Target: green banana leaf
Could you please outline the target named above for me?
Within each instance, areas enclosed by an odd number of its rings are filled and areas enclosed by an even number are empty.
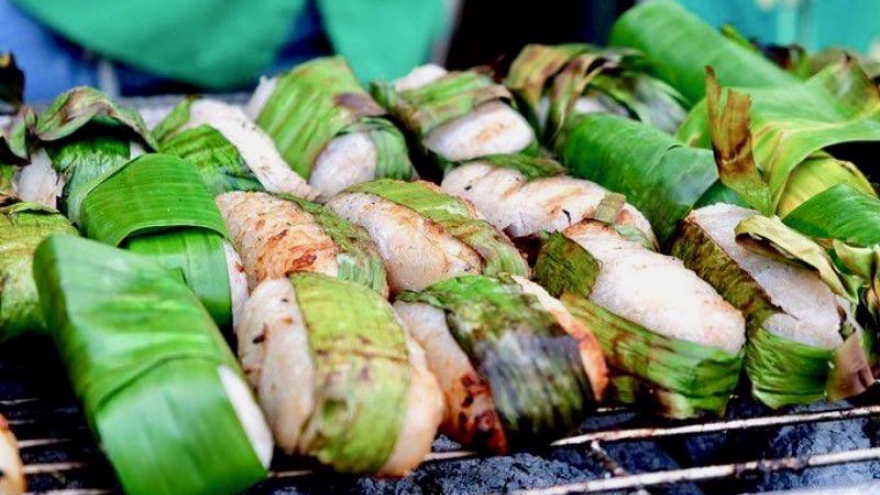
[[[626,195],[632,204],[645,213],[662,242],[668,242],[678,224],[691,209],[719,202],[748,205],[764,214],[772,214],[776,209],[773,177],[763,176],[756,161],[752,133],[752,98],[735,90],[724,91],[718,83],[713,69],[707,66],[705,78],[707,90],[705,105],[706,136],[714,153],[688,147],[656,130],[612,116],[589,116],[573,119],[559,151],[563,161],[575,175],[592,180],[609,189]]]
[[[338,216],[326,207],[289,195],[275,194],[279,197],[294,203],[301,209],[311,215],[321,227],[324,233],[330,237],[338,250],[336,258],[338,269],[337,278],[369,287],[381,294],[387,295],[388,287],[387,276],[382,258],[369,234],[362,228],[347,221]]]
[[[374,178],[380,179],[415,180],[417,176],[409,157],[409,151],[405,136],[392,122],[385,118],[375,118],[367,117],[343,129],[339,134],[340,136],[351,133],[363,132],[371,139],[377,151]]]
[[[52,209],[35,203],[18,203],[0,208],[0,330],[0,340],[4,340],[28,333],[41,333],[47,330],[40,308],[32,270],[34,252],[42,240],[53,234],[63,234],[79,235],[77,231],[64,216]]]
[[[397,91],[393,83],[383,82],[373,82],[372,91],[375,98],[421,140],[430,132],[445,123],[468,114],[478,106],[493,101],[509,101],[513,99],[509,91],[503,86],[497,84],[488,76],[477,71],[450,72],[436,81],[413,89]]]
[[[224,222],[209,192],[192,164],[170,155],[148,154],[131,161],[108,176],[104,175],[83,200],[81,228],[85,236],[113,246],[120,246],[154,257],[169,267],[182,270],[186,280],[221,327],[231,327],[231,300],[229,276],[222,242],[228,235]]]
[[[449,72],[434,82],[412,89],[397,91],[393,82],[374,81],[371,86],[372,94],[414,138],[421,148],[423,153],[444,169],[454,166],[446,157],[434,153],[423,146],[424,139],[430,132],[444,124],[473,112],[478,106],[495,101],[513,103],[513,95],[503,86],[496,83],[488,76],[477,70],[470,70],[461,72]],[[536,141],[519,152],[529,154],[537,154],[538,146]]]
[[[23,104],[24,83],[25,79],[23,71],[17,65],[15,59],[12,53],[0,53],[0,115],[9,113],[13,113]]]
[[[682,340],[660,336],[610,312],[582,297],[567,292],[562,294],[561,299],[571,313],[592,329],[602,348],[613,375],[611,382],[611,395],[619,402],[640,405],[669,417],[681,419],[701,416],[707,414],[723,416],[728,402],[737,384],[743,363],[744,350],[735,355]]]
[[[528,276],[529,268],[525,260],[509,240],[486,221],[475,217],[461,199],[435,191],[423,183],[417,182],[409,183],[385,179],[360,184],[350,187],[346,192],[371,194],[405,207],[434,222],[451,235],[476,251],[484,261],[483,274],[492,276],[507,273],[513,275]]]
[[[792,171],[783,191],[780,195],[776,210],[777,214],[784,217],[819,193],[838,185],[845,185],[863,194],[876,197],[875,188],[854,163],[843,160],[839,160],[824,152],[816,152],[797,165]]]
[[[191,164],[175,157],[159,154],[148,154],[135,159],[108,177],[91,191],[83,203],[83,231],[89,237],[115,246],[132,237],[172,228],[195,227],[210,230],[224,236],[228,234],[221,215],[213,204],[213,199]]]
[[[880,244],[880,198],[862,193],[844,184],[840,184],[816,195],[783,218],[785,224],[813,238],[825,240],[838,240],[845,243],[864,247]]]
[[[638,51],[626,49],[601,48],[586,44],[566,44],[554,46],[532,44],[525,47],[511,65],[505,83],[516,98],[523,112],[545,143],[552,143],[563,128],[567,117],[573,113],[578,99],[583,96],[604,95],[617,105],[610,105],[609,111],[620,109],[632,118],[643,121],[672,134],[684,118],[685,112],[680,103],[682,97],[671,87],[647,74],[642,55]],[[539,110],[543,97],[548,97],[549,109],[547,121],[541,121]]]
[[[297,273],[290,277],[308,334],[310,352],[314,365],[314,412],[302,428],[308,438],[303,451],[340,472],[359,473],[375,472],[384,465],[395,446],[404,419],[410,382],[409,365],[404,330],[390,305],[377,293],[363,286],[314,273]]]
[[[534,296],[524,293],[521,287],[509,277],[496,278],[474,275],[443,280],[419,292],[405,292],[398,298],[403,301],[425,303],[444,311],[451,334],[479,373],[488,383],[508,440],[513,445],[538,441],[544,443],[548,439],[570,431],[581,423],[594,402],[594,396],[579,353],[577,341],[568,336],[553,316],[546,311]]]
[[[174,107],[168,115],[153,129],[152,134],[159,143],[160,152],[181,158],[194,164],[208,187],[214,196],[234,190],[250,191],[263,191],[264,187],[254,175],[241,155],[240,151],[221,133],[209,125],[201,125],[190,129],[180,130],[189,121],[191,108],[197,98],[190,96]]]
[[[377,159],[375,178],[398,178],[407,180],[414,176],[404,137],[385,117],[386,111],[376,103],[360,85],[342,57],[323,57],[307,62],[278,77],[276,86],[255,121],[270,135],[284,158],[297,173],[308,180],[317,158],[331,140],[348,132],[366,132],[376,145]]]
[[[857,165],[862,165],[869,176],[876,174],[870,157],[880,149],[880,88],[868,79],[863,70],[850,60],[841,64],[829,67],[803,84],[783,87],[755,88],[746,89],[752,102],[750,114],[754,139],[754,156],[772,193],[774,209],[784,205],[783,214],[796,208],[802,198],[819,192],[838,183],[845,183],[868,194],[875,194],[871,184],[857,167],[844,161],[835,160],[827,154],[845,150],[837,147],[858,144],[862,147]],[[700,103],[691,112],[677,134],[681,140],[695,146],[709,147],[710,127],[705,103]],[[813,170],[800,170],[803,166]]]
[[[657,76],[683,95],[688,105],[693,106],[705,96],[704,69],[708,65],[715,69],[722,85],[747,88],[776,86],[790,88],[800,83],[796,77],[780,69],[754,49],[726,37],[683,7],[671,0],[656,0],[634,7],[620,17],[614,25],[610,37],[610,45],[631,48],[644,52]]]
[[[761,283],[744,270],[695,222],[685,220],[671,249],[671,254],[681,259],[687,266],[710,284],[732,305],[742,311],[747,320],[748,338],[746,348],[745,369],[751,383],[751,392],[756,399],[773,408],[798,404],[805,404],[826,399],[836,400],[863,392],[873,381],[862,345],[864,341],[860,329],[842,317],[839,331],[845,343],[835,349],[827,349],[805,344],[774,334],[763,326],[767,318],[784,311],[775,305]],[[833,265],[819,246],[773,219],[756,215],[741,222],[733,236],[750,238],[754,250],[757,237],[763,236],[787,255],[782,261],[802,261],[808,268],[816,268],[820,277],[839,295],[847,297],[848,291],[834,272]],[[765,246],[760,252],[765,253],[770,249]]]
[[[866,316],[860,320],[871,330],[866,336],[869,347],[869,357],[875,377],[880,375],[880,344],[876,337],[880,324],[880,201],[874,196],[866,195],[842,183],[817,194],[783,218],[783,223],[816,240],[832,254],[838,268],[845,280],[855,277],[858,287],[857,292]]]
[[[242,157],[238,149],[217,130],[207,125],[203,125],[176,133],[170,138],[160,143],[160,152],[176,156],[195,165],[202,179],[214,196],[231,191],[263,191],[264,187],[254,175]]]
[[[719,182],[718,166],[711,151],[689,147],[663,132],[644,124],[614,115],[600,114],[588,114],[571,117],[556,153],[573,176],[590,180],[614,192],[623,194],[627,200],[647,217],[661,243],[667,243],[671,238],[679,222],[694,207],[722,202],[742,204],[742,199],[734,192]]]
[[[71,236],[53,236],[41,244],[35,254],[34,273],[44,315],[78,398],[82,401],[89,424],[128,495],[232,495],[263,479],[267,474],[222,383],[219,370],[222,366],[240,376],[241,371],[207,312],[177,274],[144,257]]]
[[[535,279],[553,295],[559,297],[572,314],[590,328],[597,337],[612,373],[611,396],[619,402],[639,404],[673,418],[686,418],[708,414],[723,415],[729,399],[737,384],[743,361],[744,350],[734,356],[721,350],[659,335],[608,311],[590,301],[589,296],[601,266],[587,250],[561,233],[552,233],[549,237],[535,264]]]
[[[4,205],[12,202],[17,199],[14,184],[15,168],[10,165],[4,165],[0,164],[0,205]]]
[[[66,92],[55,99],[46,110],[39,114],[35,128],[36,137],[41,141],[56,141],[70,136],[87,124],[94,122],[100,124],[121,126],[130,130],[136,138],[140,139],[151,149],[157,149],[158,145],[138,112],[118,105],[102,92],[89,87],[77,87]]]
[[[474,160],[472,162],[486,163],[492,166],[514,170],[522,174],[527,181],[531,181],[537,179],[558,176],[566,173],[566,169],[554,160],[546,158],[519,153],[515,154],[501,154],[491,155]]]
[[[157,145],[138,112],[118,105],[100,91],[87,87],[76,87],[55,98],[48,108],[38,115],[32,130],[32,147],[44,147],[51,159],[53,167],[66,182],[60,206],[61,211],[67,215],[75,225],[80,225],[81,203],[95,185],[129,161],[131,157],[131,143],[142,144],[147,150],[156,149]]]
[[[188,123],[191,117],[191,110],[192,106],[200,97],[191,95],[185,98],[171,109],[168,113],[159,123],[155,125],[151,133],[154,139],[161,145],[170,139],[177,133]]]
[[[232,307],[230,278],[221,236],[214,232],[196,228],[185,228],[165,231],[160,231],[147,235],[131,237],[121,245],[126,249],[150,257],[168,267],[181,270],[186,282],[218,324],[224,330],[232,328]]]
[[[52,161],[53,168],[66,180],[61,207],[62,211],[86,236],[114,246],[122,246],[156,257],[170,267],[183,270],[188,282],[220,325],[227,329],[231,324],[231,300],[228,271],[221,241],[227,234],[220,214],[192,164],[167,155],[150,155],[131,161],[132,143],[137,143],[151,150],[159,146],[137,112],[120,106],[98,90],[80,86],[62,94],[29,126],[31,143],[25,142],[26,146],[43,146]]]
[[[82,203],[95,186],[99,184],[109,175],[123,167],[131,158],[131,145],[129,139],[117,129],[94,126],[87,126],[77,131],[76,135],[54,142],[43,143],[46,151],[52,162],[52,166],[66,181],[60,201],[59,209],[68,216],[75,225],[82,227]]]

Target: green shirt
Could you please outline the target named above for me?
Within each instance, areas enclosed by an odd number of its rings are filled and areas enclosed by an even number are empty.
[[[17,4],[46,25],[71,40],[99,54],[160,76],[218,89],[252,83],[270,64],[285,41],[294,22],[306,7],[306,0],[83,0],[75,2],[63,0],[14,0]],[[324,28],[335,50],[348,59],[355,72],[363,80],[398,77],[425,60],[435,40],[444,26],[444,0],[317,0]]]

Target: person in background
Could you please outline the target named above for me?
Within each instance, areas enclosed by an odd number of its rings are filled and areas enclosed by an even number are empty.
[[[880,60],[880,1],[871,0],[677,0],[682,4],[715,26],[730,24],[746,37],[764,44],[786,45],[797,44],[811,52],[831,47],[845,47]]]
[[[0,0],[0,53],[11,50],[27,76],[26,101],[46,101],[74,85],[91,85],[116,96],[190,92],[199,90],[221,92],[251,89],[260,75],[278,73],[312,57],[337,53],[345,56],[361,80],[396,78],[429,59],[443,37],[457,0],[78,0]]]
[[[463,69],[479,65],[491,65],[502,68],[514,60],[523,47],[530,43],[553,44],[576,42],[605,44],[613,23],[619,15],[634,4],[634,0],[555,0],[543,3],[532,0],[462,0],[460,22],[456,24],[446,64],[449,69]]]

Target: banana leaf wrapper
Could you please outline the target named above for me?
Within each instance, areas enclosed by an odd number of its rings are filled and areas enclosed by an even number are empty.
[[[305,452],[340,472],[363,473],[376,472],[387,460],[397,442],[407,405],[407,395],[410,383],[409,366],[404,330],[390,305],[377,293],[360,285],[313,273],[298,273],[290,277],[307,330],[311,357],[314,364],[315,408],[302,431],[309,432]]]
[[[634,7],[620,17],[614,25],[610,37],[610,45],[635,49],[645,54],[656,75],[684,96],[689,106],[693,106],[705,97],[704,68],[709,65],[715,69],[722,84],[728,86],[753,88],[777,86],[788,88],[799,84],[799,80],[794,76],[782,70],[766,59],[755,49],[725,36],[685,8],[670,0],[658,0]]]
[[[446,169],[454,165],[445,158],[430,151],[421,144],[429,133],[444,124],[473,112],[478,107],[487,103],[501,101],[512,105],[514,101],[513,95],[503,86],[494,82],[490,77],[475,70],[460,72],[449,72],[434,82],[412,89],[397,91],[393,83],[378,81],[372,83],[371,92],[378,102],[382,105],[411,133],[422,148],[422,152],[436,162],[441,168]],[[520,152],[528,154],[537,154],[539,148],[538,143],[534,142]]]
[[[187,283],[198,296],[221,328],[230,328],[232,307],[228,269],[222,242],[229,237],[225,225],[210,193],[193,165],[171,155],[147,154],[129,162],[109,175],[104,175],[85,197],[82,203],[81,228],[85,236],[116,247],[122,247],[155,258],[170,268],[181,269]]]
[[[786,225],[810,237],[827,249],[841,274],[847,279],[854,279],[860,304],[860,320],[870,331],[865,333],[871,366],[874,376],[880,376],[880,344],[877,337],[880,326],[880,251],[880,201],[874,196],[864,194],[846,185],[842,184],[823,191],[802,204],[782,219]]]
[[[871,158],[880,148],[880,90],[856,63],[847,61],[826,69],[804,83],[786,87],[752,88],[740,89],[748,94],[752,102],[751,109],[740,110],[749,114],[752,123],[751,132],[754,138],[754,156],[771,191],[774,208],[785,215],[811,196],[839,183],[844,183],[867,194],[877,195],[867,177],[878,177],[878,172]],[[676,135],[682,140],[694,146],[710,147],[711,124],[703,101],[693,109]],[[856,164],[834,158],[833,153],[847,153],[846,145],[858,147]]]
[[[554,160],[547,158],[519,153],[516,154],[502,154],[490,155],[471,161],[476,162],[486,163],[492,166],[514,170],[522,174],[527,181],[563,175],[566,173],[566,168]]]
[[[624,195],[628,201],[648,218],[661,244],[667,243],[673,235],[678,224],[693,208],[721,202],[736,204],[744,204],[738,194],[719,181],[718,166],[712,151],[690,147],[663,132],[641,123],[617,116],[604,114],[578,115],[570,119],[557,152],[561,161],[573,176],[593,181],[607,189]]]
[[[195,99],[187,98],[175,107],[171,112],[154,130],[152,134],[159,143],[161,152],[181,158],[194,164],[205,183],[214,196],[231,191],[263,191],[264,187],[252,172],[236,147],[218,131],[209,125],[201,125],[190,129],[180,130],[190,119],[190,109]]]
[[[591,302],[589,296],[601,266],[584,248],[561,233],[552,233],[540,254],[535,269],[535,279],[553,295],[559,297],[572,314],[591,329],[599,341],[612,375],[610,386],[611,396],[618,402],[640,405],[672,418],[689,418],[707,414],[722,415],[737,384],[743,363],[744,351],[733,355],[718,349],[656,334]]]
[[[782,309],[774,304],[766,289],[731,257],[695,222],[684,221],[670,253],[681,259],[687,266],[714,287],[724,299],[742,312],[747,319],[748,337],[746,346],[745,369],[751,383],[751,392],[756,399],[773,408],[791,405],[806,404],[826,399],[837,400],[861,393],[873,382],[861,328],[842,317],[839,331],[844,341],[834,350],[803,343],[775,334],[763,325],[774,313],[785,313]],[[806,266],[819,268],[824,280],[827,275],[836,280],[832,263],[826,260],[821,248],[793,231],[781,231],[777,222],[765,217],[755,216],[741,223],[737,231],[749,222],[759,227],[748,230],[748,236],[764,233],[800,255]],[[845,293],[845,288],[841,286],[836,289]]]
[[[388,290],[387,275],[384,267],[384,263],[370,236],[364,229],[341,218],[325,207],[291,195],[277,194],[277,196],[294,203],[301,209],[311,215],[321,227],[324,233],[330,237],[338,250],[336,258],[338,269],[337,278],[362,285],[370,288],[380,294],[387,295]]]
[[[52,236],[37,249],[34,266],[42,308],[62,360],[69,373],[74,390],[81,401],[90,427],[116,472],[126,493],[158,495],[234,494],[267,476],[217,372],[222,366],[240,375],[240,370],[207,312],[176,273],[146,258],[72,236]]]
[[[532,44],[525,47],[511,65],[505,82],[536,131],[551,147],[555,138],[564,127],[567,117],[573,113],[578,99],[583,96],[603,95],[622,107],[630,117],[647,123],[669,133],[675,132],[686,114],[680,102],[684,99],[671,87],[647,73],[642,55],[634,50],[614,48],[605,49],[586,44],[567,44],[552,46]],[[539,108],[543,97],[549,98],[548,122],[541,122]]]
[[[271,136],[282,155],[294,171],[308,181],[318,157],[332,139],[348,133],[365,132],[377,148],[375,178],[412,179],[414,173],[403,134],[385,118],[387,112],[362,88],[344,59],[340,57],[324,57],[307,62],[278,77],[276,86],[256,120],[257,124]]]
[[[35,249],[44,239],[54,234],[79,235],[77,231],[63,215],[53,209],[34,203],[17,203],[0,208],[0,330],[0,341],[31,333],[43,333],[47,330],[40,307],[32,269]]]
[[[420,182],[408,183],[389,180],[378,180],[351,186],[346,192],[371,194],[413,210],[418,214],[437,224],[452,236],[473,249],[480,255],[484,262],[482,273],[486,275],[499,275],[504,273],[527,277],[529,272],[528,265],[522,256],[508,239],[490,224],[484,220],[476,218],[461,199],[435,191]]]
[[[95,89],[87,87],[77,87],[61,95],[53,101],[47,109],[39,114],[35,130],[36,137],[41,141],[56,141],[70,136],[87,124],[97,120],[100,123],[115,124],[129,129],[136,136],[152,149],[157,149],[157,143],[150,133],[139,113],[135,110],[120,106],[114,102],[105,94]]]
[[[44,147],[51,160],[53,168],[64,180],[65,184],[59,209],[68,216],[75,225],[80,226],[81,205],[87,194],[105,177],[125,165],[131,158],[134,143],[142,146],[147,150],[155,149],[159,146],[148,130],[139,113],[116,104],[107,95],[89,87],[77,87],[57,97],[48,108],[37,116],[31,132],[31,147]]]
[[[450,332],[477,371],[488,383],[508,440],[514,445],[539,442],[570,431],[581,423],[594,405],[594,395],[582,363],[577,342],[566,333],[552,316],[546,312],[535,297],[524,293],[518,284],[508,277],[496,278],[476,275],[443,280],[419,292],[405,292],[398,298],[403,301],[425,303],[444,311]]]

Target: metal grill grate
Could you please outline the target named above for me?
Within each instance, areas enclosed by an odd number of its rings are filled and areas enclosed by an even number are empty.
[[[880,476],[880,468],[853,469],[861,463],[880,461],[880,446],[851,447],[841,435],[855,422],[870,443],[875,419],[880,425],[880,405],[823,405],[799,412],[773,413],[738,399],[728,419],[697,422],[671,422],[619,408],[602,408],[577,434],[525,452],[504,457],[482,458],[441,439],[424,465],[404,481],[359,479],[323,472],[302,461],[281,456],[273,467],[272,479],[248,492],[254,494],[322,493],[327,491],[391,493],[462,491],[468,493],[512,491],[532,495],[551,495],[587,492],[648,493],[727,493],[812,484],[811,471],[824,466],[847,465],[831,479],[839,486],[842,476],[855,473],[850,482],[863,482],[873,474]],[[54,356],[37,355],[32,349],[51,348],[46,341],[4,348],[0,354],[0,408],[19,440],[31,493],[59,495],[91,495],[119,492],[111,470],[95,445]],[[817,428],[823,425],[835,439],[831,448],[798,456],[761,457],[781,429],[801,429],[787,438],[790,444],[807,441],[815,448]],[[774,473],[794,473],[774,485]]]

